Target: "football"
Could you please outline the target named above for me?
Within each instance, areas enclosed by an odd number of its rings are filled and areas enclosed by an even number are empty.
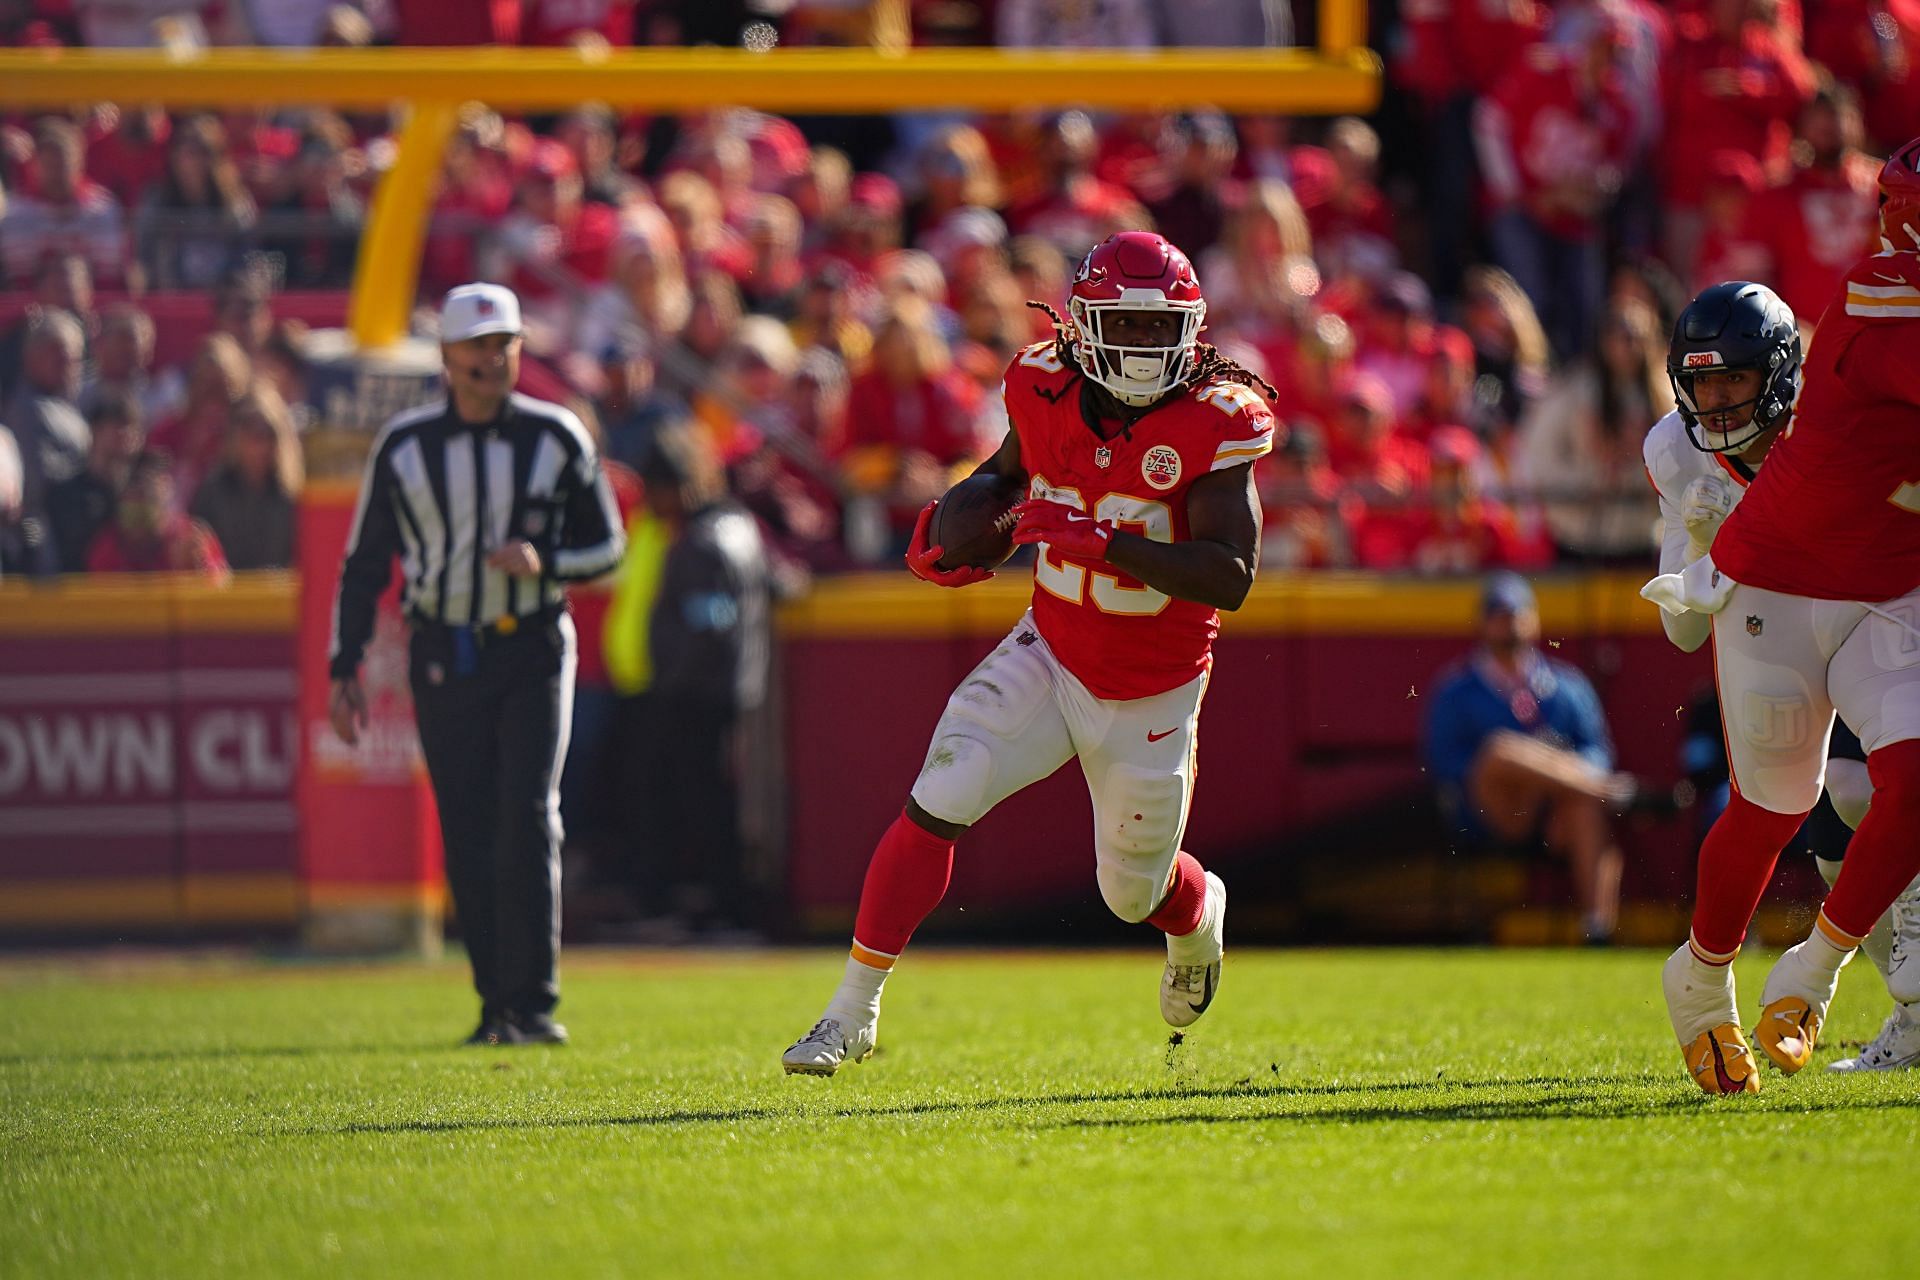
[[[1010,511],[1024,496],[1024,487],[1015,479],[988,474],[970,476],[951,487],[938,501],[929,527],[928,545],[944,548],[938,567],[944,571],[969,566],[991,569],[1003,564],[1013,552],[1012,533],[1016,522]]]

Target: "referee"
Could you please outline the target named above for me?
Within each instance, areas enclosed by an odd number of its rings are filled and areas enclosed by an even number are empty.
[[[558,784],[569,733],[575,671],[575,632],[560,584],[599,576],[617,566],[625,547],[620,521],[593,442],[574,413],[515,392],[522,347],[519,300],[503,286],[472,283],[450,291],[442,305],[441,332],[447,398],[394,417],[377,437],[370,454],[341,573],[330,656],[332,726],[349,746],[367,725],[367,703],[357,672],[397,556],[404,572],[402,607],[410,625],[410,682],[421,744],[438,804],[446,867],[481,1003],[481,1020],[467,1044],[565,1043],[566,1031],[555,1020],[560,887]]]

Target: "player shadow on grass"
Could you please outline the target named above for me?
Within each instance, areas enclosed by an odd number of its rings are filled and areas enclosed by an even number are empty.
[[[81,1064],[98,1065],[226,1060],[256,1058],[260,1059],[322,1057],[329,1056],[435,1052],[445,1047],[440,1041],[428,1042],[381,1044],[326,1044],[166,1049],[123,1051],[96,1051],[0,1054],[0,1068],[29,1065]]]
[[[1622,1097],[1621,1089],[1661,1084],[1649,1076],[1531,1077],[1448,1082],[1427,1080],[1352,1084],[1294,1085],[1269,1083],[1065,1093],[874,1106],[842,1106],[814,1111],[765,1106],[667,1111],[614,1116],[506,1117],[436,1120],[388,1120],[280,1131],[281,1136],[343,1136],[640,1126],[670,1126],[815,1119],[855,1121],[929,1115],[1017,1111],[1086,1105],[1333,1098],[1333,1105],[1297,1110],[1222,1115],[1191,1112],[1122,1117],[1072,1117],[1039,1125],[1012,1113],[1009,1122],[1049,1128],[1138,1126],[1190,1122],[1208,1123],[1596,1118],[1621,1119],[1693,1110],[1712,1101],[1702,1096]],[[1491,1100],[1468,1097],[1403,1105],[1351,1105],[1337,1100],[1435,1090],[1469,1095],[1493,1089],[1540,1089],[1538,1096]],[[1846,1097],[1817,1097],[1788,1108],[1764,1108],[1769,1115],[1781,1112],[1920,1108],[1920,1098],[1849,1101]]]

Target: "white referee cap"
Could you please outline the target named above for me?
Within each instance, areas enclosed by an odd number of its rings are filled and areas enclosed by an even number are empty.
[[[518,334],[521,330],[521,317],[518,299],[510,289],[496,284],[476,283],[457,287],[446,294],[441,311],[441,341],[451,343],[495,333]]]

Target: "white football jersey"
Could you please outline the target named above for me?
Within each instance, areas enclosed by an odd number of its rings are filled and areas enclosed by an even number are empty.
[[[1662,523],[1659,573],[1679,573],[1688,563],[1688,535],[1681,513],[1681,505],[1688,486],[1699,477],[1713,475],[1727,482],[1732,491],[1733,503],[1736,507],[1756,472],[1735,458],[1701,450],[1693,445],[1677,409],[1658,420],[1649,431],[1643,446],[1643,459],[1650,479],[1658,495]],[[1703,644],[1711,630],[1711,615],[1691,613],[1676,617],[1661,610],[1661,617],[1670,639],[1684,650],[1691,651]]]

